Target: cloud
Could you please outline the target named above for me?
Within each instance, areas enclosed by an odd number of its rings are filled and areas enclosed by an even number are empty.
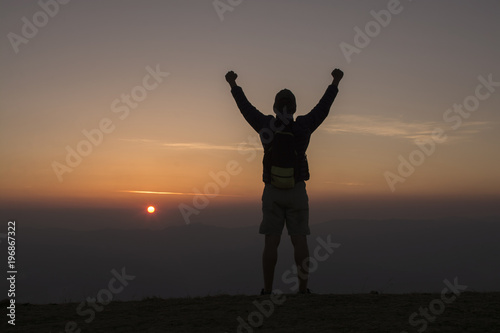
[[[488,122],[474,121],[464,121],[460,127],[455,131],[447,123],[441,122],[406,122],[400,119],[377,116],[343,115],[334,116],[332,125],[326,126],[322,129],[335,134],[352,134],[371,135],[412,140],[422,140],[430,137],[436,128],[441,128],[448,137],[447,142],[454,141],[470,137],[491,127],[492,123]]]
[[[355,182],[338,182],[326,181],[325,184],[331,184],[344,186],[348,186],[352,187],[353,186],[357,187],[360,186],[364,186],[368,185],[367,183]]]
[[[123,190],[118,192],[141,194],[145,194],[164,195],[168,195],[189,196],[216,196],[235,197],[239,197],[239,195],[225,195],[219,194],[209,195],[198,192],[178,192],[160,191],[156,191],[136,190]]]
[[[123,141],[135,142],[144,144],[153,145],[160,148],[173,149],[182,149],[205,150],[234,151],[262,150],[262,146],[257,146],[251,145],[247,142],[236,143],[225,145],[220,145],[208,143],[196,142],[162,142],[158,140],[143,139],[139,138],[137,139],[120,139]]]
[[[218,145],[206,143],[194,142],[192,143],[164,143],[160,144],[164,147],[169,148],[191,149],[204,150],[220,150],[231,151],[244,149],[245,147],[240,148],[238,144],[230,145]]]
[[[322,183],[326,184],[340,186],[358,187],[362,186],[366,186],[371,185],[371,183],[353,182],[342,182],[330,181],[326,181]]]

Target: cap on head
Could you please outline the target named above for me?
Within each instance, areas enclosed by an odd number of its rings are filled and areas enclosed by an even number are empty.
[[[283,111],[290,115],[295,113],[296,109],[296,100],[294,95],[291,91],[287,89],[282,89],[284,90],[279,91],[276,95],[274,104],[273,109],[275,113],[283,113]]]

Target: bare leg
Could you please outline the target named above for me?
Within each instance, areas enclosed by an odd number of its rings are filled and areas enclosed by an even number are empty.
[[[297,272],[299,281],[299,292],[306,292],[307,288],[309,268],[309,253],[307,241],[307,236],[303,235],[291,235],[291,240],[294,247],[294,257],[297,268]]]
[[[278,254],[278,247],[281,239],[281,235],[265,235],[265,245],[262,258],[263,267],[264,283],[264,290],[267,292],[271,292],[273,283],[275,267],[277,262]]]

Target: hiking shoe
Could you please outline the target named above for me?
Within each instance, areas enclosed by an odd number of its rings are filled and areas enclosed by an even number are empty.
[[[260,295],[270,295],[273,293],[270,291],[265,291],[264,287],[261,291]]]
[[[300,291],[297,293],[302,295],[303,294],[312,294],[312,293],[308,287],[306,290],[307,291]]]

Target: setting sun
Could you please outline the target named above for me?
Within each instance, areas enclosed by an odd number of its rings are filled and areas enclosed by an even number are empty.
[[[155,211],[155,207],[154,206],[151,206],[147,207],[148,214],[149,213],[154,213]]]

